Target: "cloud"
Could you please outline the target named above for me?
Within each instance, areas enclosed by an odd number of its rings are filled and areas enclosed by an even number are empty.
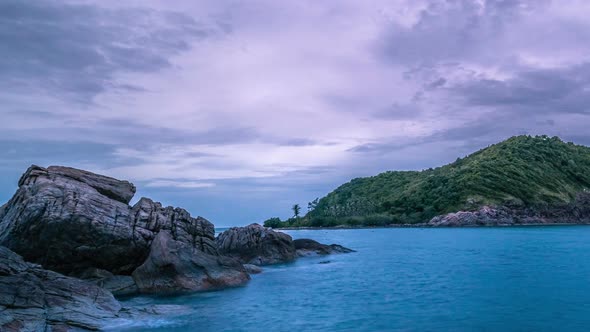
[[[154,180],[156,181],[151,181],[146,184],[146,187],[170,187],[190,189],[203,188],[210,188],[215,186],[215,183],[207,182],[183,181],[185,180]]]
[[[396,21],[391,22],[389,28],[385,30],[382,38],[378,44],[382,55],[392,62],[415,65],[469,59],[476,57],[481,61],[499,61],[497,50],[505,44],[508,35],[514,32],[511,28],[528,15],[533,15],[545,8],[549,1],[501,0],[487,0],[482,1],[468,0],[454,0],[450,1],[428,1],[419,14],[415,23],[410,25],[403,25]]]
[[[7,0],[0,3],[0,144],[2,176],[14,178],[31,163],[71,165],[134,181],[143,195],[186,207],[221,224],[245,223],[288,212],[293,203],[310,201],[352,178],[394,169],[418,169],[438,166],[509,136],[522,133],[555,135],[588,144],[590,68],[587,56],[590,52],[590,5],[587,1],[509,0],[413,0],[269,1],[212,1],[116,0],[22,1]]]
[[[72,4],[47,1],[18,1],[9,0],[0,2],[0,77],[3,89],[46,92],[84,101],[108,90],[118,90],[124,93],[142,91],[141,87],[117,82],[117,73],[134,72],[154,72],[171,66],[170,57],[190,49],[190,42],[218,33],[217,28],[200,25],[192,16],[180,13],[138,8],[109,9],[89,4]]]
[[[528,68],[513,72],[511,78],[503,80],[497,79],[475,79],[471,81],[460,83],[451,89],[452,93],[463,99],[466,106],[477,106],[492,107],[500,111],[515,113],[525,113],[524,115],[532,115],[550,112],[559,114],[570,113],[577,113],[588,114],[590,110],[590,63],[582,63],[559,68]]]

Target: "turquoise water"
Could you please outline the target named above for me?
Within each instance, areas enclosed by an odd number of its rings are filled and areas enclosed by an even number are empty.
[[[338,243],[359,251],[352,254],[303,259],[291,264],[265,268],[263,273],[255,276],[247,286],[228,290],[170,298],[139,297],[124,301],[124,305],[135,306],[157,304],[169,304],[167,314],[135,322],[123,331],[558,331],[581,331],[590,329],[590,227],[570,226],[565,227],[479,228],[447,229],[405,229],[313,230],[288,231],[294,238],[307,237],[326,243]]]

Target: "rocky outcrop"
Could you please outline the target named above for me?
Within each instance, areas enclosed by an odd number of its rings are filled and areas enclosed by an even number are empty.
[[[190,214],[182,208],[164,207],[159,202],[155,202],[147,198],[142,198],[131,208],[132,223],[136,232],[141,234],[145,239],[152,239],[154,234],[162,230],[168,230],[175,240],[189,244],[194,248],[198,249],[206,253],[217,255],[217,251],[214,238],[215,232],[214,225],[204,218],[200,217],[192,218]]]
[[[148,293],[199,291],[217,289],[242,285],[249,280],[249,275],[239,262],[229,257],[208,254],[184,242],[174,240],[168,231],[160,231],[152,243],[149,256],[145,262],[133,272],[133,277],[141,292]]]
[[[335,244],[328,245],[322,244],[314,240],[308,239],[297,239],[293,241],[296,249],[297,256],[302,257],[314,256],[321,255],[338,254],[343,253],[350,253],[355,252],[354,250]]]
[[[268,265],[293,261],[296,257],[296,250],[291,237],[287,234],[270,229],[257,224],[252,224],[244,227],[234,227],[227,230],[222,233],[217,237],[216,242],[218,249],[221,254],[230,256],[236,258],[241,262],[245,264],[262,265]]]
[[[428,226],[445,226],[449,227],[464,226],[502,225],[509,225],[514,224],[514,218],[507,211],[486,206],[476,211],[461,211],[435,217],[429,221]]]
[[[17,254],[4,247],[0,247],[0,331],[55,331],[86,330],[96,330],[102,327],[107,321],[118,317],[121,307],[111,293],[91,283],[73,278],[67,277],[55,272],[42,269],[39,265],[27,263]]]
[[[497,206],[484,206],[474,211],[461,211],[438,216],[431,219],[427,225],[437,227],[483,226],[519,225],[542,224],[586,224],[590,223],[590,193],[583,192],[578,194],[575,200],[568,204],[563,204],[527,206],[508,204]]]
[[[266,265],[289,262],[299,257],[334,254],[341,253],[349,253],[355,251],[336,244],[326,245],[310,239],[300,239],[294,240],[287,234],[280,232],[255,224],[244,227],[237,227],[231,228],[222,233],[217,237],[216,242],[218,246],[219,252],[239,259],[242,263],[252,265]]]
[[[116,296],[127,296],[139,293],[139,290],[132,277],[125,275],[114,275],[108,271],[95,268],[89,268],[81,274],[75,277],[91,282],[109,291]]]
[[[295,244],[289,235],[256,225],[231,229],[215,239],[213,224],[200,217],[194,218],[184,209],[163,206],[147,198],[142,198],[133,206],[128,206],[136,188],[131,183],[77,169],[54,166],[46,168],[31,166],[18,182],[19,188],[11,200],[0,208],[0,331],[67,331],[75,329],[101,329],[107,321],[112,323],[118,319],[133,319],[134,311],[122,308],[112,295],[130,295],[136,293],[162,293],[211,290],[242,285],[250,279],[249,273],[260,273],[260,268],[253,266],[244,267],[241,262],[261,265],[293,261],[297,256]],[[300,249],[318,253],[343,251],[340,246],[325,246],[307,241]]]
[[[56,179],[60,177],[72,179],[76,182],[83,183],[91,187],[101,194],[111,199],[127,204],[131,201],[136,191],[135,187],[132,183],[97,174],[87,171],[68,167],[58,166],[50,166],[45,171],[42,167],[31,166],[19,181],[19,186],[23,185],[31,177],[39,177],[47,174]]]
[[[263,272],[262,268],[256,265],[250,264],[243,264],[244,267],[246,271],[250,274],[258,274]]]
[[[128,204],[135,192],[135,187],[130,183],[72,168],[53,166],[46,168],[31,166],[19,180],[19,188],[11,200],[0,208],[0,243],[21,255],[28,261],[42,264],[45,268],[68,274],[79,273],[89,268],[100,268],[118,275],[127,275],[144,262],[149,253],[151,241],[161,229],[169,231],[173,239],[209,254],[216,254],[213,225],[202,217],[193,218],[187,211],[179,208],[165,207],[144,197],[132,208]]]

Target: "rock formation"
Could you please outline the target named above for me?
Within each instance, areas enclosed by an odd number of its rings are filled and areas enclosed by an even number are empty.
[[[45,268],[68,274],[80,272],[89,268],[100,268],[116,274],[129,274],[145,260],[148,255],[151,242],[160,230],[168,230],[174,239],[207,253],[216,254],[213,224],[201,217],[193,218],[184,209],[167,207],[143,197],[133,208],[128,205],[136,189],[131,183],[71,168],[54,166],[46,168],[31,166],[21,178],[17,192],[9,202],[0,208],[0,243],[21,255],[28,261],[42,264]]]
[[[131,276],[123,275],[114,275],[108,271],[95,268],[89,268],[76,277],[93,283],[98,286],[106,289],[116,296],[124,296],[133,295],[139,293],[139,290],[135,282]]]
[[[460,211],[434,217],[426,225],[435,227],[480,226],[512,225],[573,223],[582,224],[586,224],[590,223],[590,193],[586,192],[578,193],[576,198],[572,203],[566,204],[559,204],[529,207],[507,203],[508,204],[497,206],[486,206],[474,211]]]
[[[258,274],[263,272],[262,268],[259,266],[251,264],[243,264],[244,267],[249,274]]]
[[[300,239],[294,240],[287,234],[280,232],[255,224],[244,227],[235,227],[227,230],[219,235],[216,240],[219,250],[223,254],[235,257],[245,264],[260,265],[266,265],[289,262],[298,257],[354,252],[355,251],[336,244],[328,245],[322,244],[310,239]]]
[[[147,293],[202,291],[242,285],[250,279],[249,274],[262,271],[255,266],[244,267],[242,263],[261,265],[293,261],[297,256],[296,245],[289,235],[256,225],[231,229],[214,239],[214,225],[201,217],[194,218],[184,209],[163,206],[147,198],[142,198],[132,207],[128,205],[136,190],[133,184],[78,169],[56,166],[46,168],[31,166],[18,182],[19,188],[11,200],[0,208],[0,331],[68,331],[74,329],[99,329],[109,320],[134,315],[133,310],[122,309],[111,292],[118,295],[128,295],[140,292]],[[345,252],[344,248],[335,245],[327,246],[309,240],[300,244],[300,250],[317,253]]]
[[[0,331],[65,331],[83,329],[97,330],[107,321],[117,317],[121,307],[111,293],[89,282],[64,276],[58,273],[42,269],[39,265],[27,263],[17,254],[4,247],[0,247]]]
[[[433,226],[446,226],[450,227],[457,226],[471,226],[494,225],[514,224],[514,218],[506,211],[486,206],[476,211],[461,211],[435,217],[429,221],[428,225]]]
[[[250,279],[244,267],[236,260],[229,257],[208,254],[184,242],[174,240],[168,231],[160,231],[152,243],[150,254],[144,263],[133,272],[133,277],[140,291],[145,293],[164,292],[177,292],[211,290],[242,285]]]
[[[244,227],[234,227],[227,230],[222,233],[217,237],[216,242],[220,253],[226,255],[236,258],[244,264],[263,265],[282,263],[293,261],[296,257],[296,250],[291,237],[287,234],[270,229],[257,224],[252,224]]]
[[[336,254],[341,253],[350,253],[355,251],[336,244],[326,245],[310,239],[297,239],[293,241],[296,249],[297,256],[302,257],[322,255]]]

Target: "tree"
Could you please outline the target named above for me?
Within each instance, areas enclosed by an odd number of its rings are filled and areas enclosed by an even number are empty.
[[[319,201],[319,198],[317,198],[312,201],[308,203],[308,212],[310,212],[314,210],[317,206]]]
[[[280,227],[282,223],[280,219],[278,217],[274,217],[267,220],[263,222],[264,227],[278,228]]]
[[[292,209],[294,213],[294,217],[297,218],[298,218],[301,210],[301,208],[299,204],[294,204],[296,205],[293,205]]]

